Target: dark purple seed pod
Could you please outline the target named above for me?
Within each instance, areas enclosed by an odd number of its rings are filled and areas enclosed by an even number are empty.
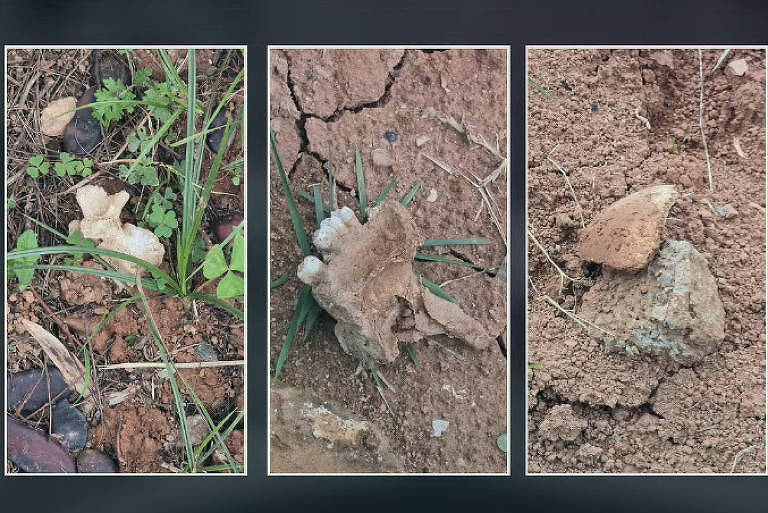
[[[46,369],[33,369],[9,375],[8,380],[8,389],[7,406],[9,411],[14,411],[21,406],[21,412],[26,414],[34,412],[52,400],[55,402],[64,398],[72,392],[70,388],[64,380],[59,370],[53,366]]]
[[[72,473],[76,471],[75,464],[67,451],[60,444],[44,435],[41,431],[31,428],[12,418],[8,418],[6,438],[7,442],[7,458],[24,471],[30,473]]]
[[[52,433],[58,435],[61,440],[63,445],[72,453],[80,452],[86,446],[88,431],[88,423],[83,413],[77,408],[72,405],[66,400],[61,400],[55,404],[52,414]]]
[[[132,79],[129,66],[116,52],[109,50],[102,50],[96,49],[91,52],[92,70],[97,86],[103,89],[105,80],[110,78],[127,86],[132,85]]]
[[[64,147],[67,152],[80,157],[87,155],[93,151],[102,140],[102,128],[100,122],[93,117],[92,109],[90,107],[76,111],[74,116],[65,129],[63,137],[63,141]],[[89,104],[95,102],[95,88],[91,88],[86,90],[77,103],[77,107]]]
[[[108,456],[104,453],[94,449],[87,449],[80,454],[77,459],[77,471],[80,473],[118,473],[118,467],[113,459]]]
[[[207,134],[206,141],[207,147],[214,153],[218,153],[222,143],[227,122],[226,111],[226,107],[222,107],[210,125],[210,129],[217,128]]]
[[[213,222],[211,227],[213,238],[216,243],[221,243],[230,235],[236,226],[243,222],[244,218],[241,214],[236,213],[234,214],[230,214],[219,218]]]

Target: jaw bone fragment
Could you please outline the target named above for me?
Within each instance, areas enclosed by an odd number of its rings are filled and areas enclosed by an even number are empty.
[[[320,305],[337,320],[335,333],[344,351],[366,361],[394,361],[398,354],[398,342],[416,341],[430,335],[445,334],[461,340],[476,349],[484,349],[492,340],[480,323],[466,314],[455,304],[437,297],[423,287],[413,272],[412,261],[424,238],[405,207],[394,201],[388,201],[372,211],[369,222],[363,227],[348,206],[334,211],[314,234],[313,240],[324,260],[309,255],[298,267],[297,274],[300,280],[312,286],[313,294]]]
[[[80,229],[84,237],[101,241],[97,247],[129,254],[157,266],[163,261],[164,247],[153,232],[128,223],[123,224],[120,220],[120,213],[129,198],[129,194],[125,191],[110,195],[100,186],[92,185],[86,185],[78,189],[76,198],[84,216],[83,220],[70,222],[70,232]],[[132,275],[138,270],[142,268],[136,264],[118,258],[106,257],[108,261],[120,271]]]

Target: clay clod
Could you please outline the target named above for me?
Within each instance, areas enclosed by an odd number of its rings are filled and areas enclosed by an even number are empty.
[[[610,333],[613,337],[606,336],[606,345],[610,348],[636,354],[666,355],[684,365],[692,365],[716,350],[724,338],[725,311],[719,296],[717,284],[703,256],[687,241],[666,241],[658,255],[645,271],[635,274],[621,273],[603,274],[583,297],[580,316]]]
[[[644,189],[623,198],[599,213],[583,232],[577,250],[582,259],[606,265],[615,269],[635,272],[645,268],[655,255],[661,243],[663,229],[669,210],[679,195],[673,185],[659,185]]]
[[[344,351],[363,360],[394,361],[398,354],[398,342],[416,341],[430,335],[447,334],[465,342],[476,349],[484,349],[493,340],[480,323],[463,312],[458,305],[439,298],[426,290],[414,274],[412,261],[424,238],[405,207],[394,201],[387,201],[383,206],[370,210],[370,221],[362,226],[351,210],[346,207],[333,212],[331,217],[323,221],[313,237],[314,244],[321,252],[325,262],[313,256],[306,257],[298,269],[297,276],[312,287],[314,296],[320,305],[337,320],[335,333]]]

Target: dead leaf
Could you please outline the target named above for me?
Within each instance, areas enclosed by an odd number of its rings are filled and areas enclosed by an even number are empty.
[[[54,101],[48,104],[41,112],[41,130],[44,135],[51,137],[57,137],[62,135],[66,126],[74,116],[77,102],[77,99],[73,97],[66,97]]]
[[[45,353],[48,357],[60,371],[64,380],[73,390],[80,391],[84,390],[85,380],[84,382],[85,370],[81,362],[74,356],[70,352],[62,342],[55,336],[36,323],[30,321],[26,319],[21,320],[27,330],[37,341]]]

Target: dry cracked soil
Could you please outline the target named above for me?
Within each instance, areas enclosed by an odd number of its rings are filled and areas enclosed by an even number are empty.
[[[339,203],[359,212],[354,167],[355,147],[361,150],[369,199],[376,199],[394,178],[397,182],[390,195],[399,200],[419,181],[424,185],[408,208],[425,237],[439,239],[485,237],[490,244],[433,248],[428,252],[490,268],[484,272],[436,262],[414,262],[415,270],[437,284],[454,280],[444,286],[466,313],[479,320],[496,341],[486,351],[476,351],[442,335],[413,345],[421,365],[418,370],[404,349],[392,364],[378,366],[382,375],[394,390],[384,389],[391,414],[366,373],[356,374],[357,360],[343,352],[333,333],[334,320],[323,313],[306,340],[297,335],[280,381],[299,390],[292,395],[314,394],[329,403],[340,403],[350,420],[370,422],[384,441],[353,446],[334,445],[315,432],[297,436],[299,429],[285,419],[276,383],[272,385],[271,438],[271,472],[343,471],[406,472],[506,472],[506,455],[497,448],[496,438],[507,430],[506,285],[496,271],[505,259],[506,245],[501,233],[506,233],[507,185],[506,172],[502,172],[486,186],[498,212],[499,227],[493,222],[477,189],[459,176],[440,169],[426,155],[457,170],[484,178],[495,171],[506,154],[507,124],[507,56],[504,50],[312,50],[271,49],[270,116],[283,164],[295,189],[311,190],[311,185],[320,183],[328,202],[328,160],[332,159]],[[294,276],[302,257],[273,159],[270,194],[270,280],[289,275],[289,282],[270,293],[270,363],[280,351],[301,284]],[[298,205],[309,236],[315,225],[313,204],[298,196]],[[432,420],[447,420],[450,427],[439,437],[432,436]],[[467,133],[482,137],[489,147],[468,141]],[[389,447],[386,459],[381,456],[382,446]]]
[[[702,254],[714,276],[725,311],[725,338],[718,349],[689,367],[664,358],[608,352],[579,325],[540,298],[550,296],[564,309],[579,315],[587,284],[569,284],[561,289],[557,272],[533,243],[529,243],[528,366],[528,472],[556,472],[761,472],[765,470],[765,59],[762,51],[735,50],[720,69],[711,71],[722,51],[703,50],[704,89],[703,124],[712,168],[712,191],[709,186],[705,151],[700,132],[700,74],[697,50],[535,50],[529,51],[528,169],[529,227],[555,263],[570,275],[596,279],[603,271],[596,265],[580,260],[575,249],[581,229],[578,210],[561,173],[547,157],[557,145],[551,156],[567,173],[588,225],[600,211],[628,194],[652,185],[673,184],[680,193],[666,220],[665,239],[688,241]],[[728,63],[744,58],[746,72],[738,75]]]

